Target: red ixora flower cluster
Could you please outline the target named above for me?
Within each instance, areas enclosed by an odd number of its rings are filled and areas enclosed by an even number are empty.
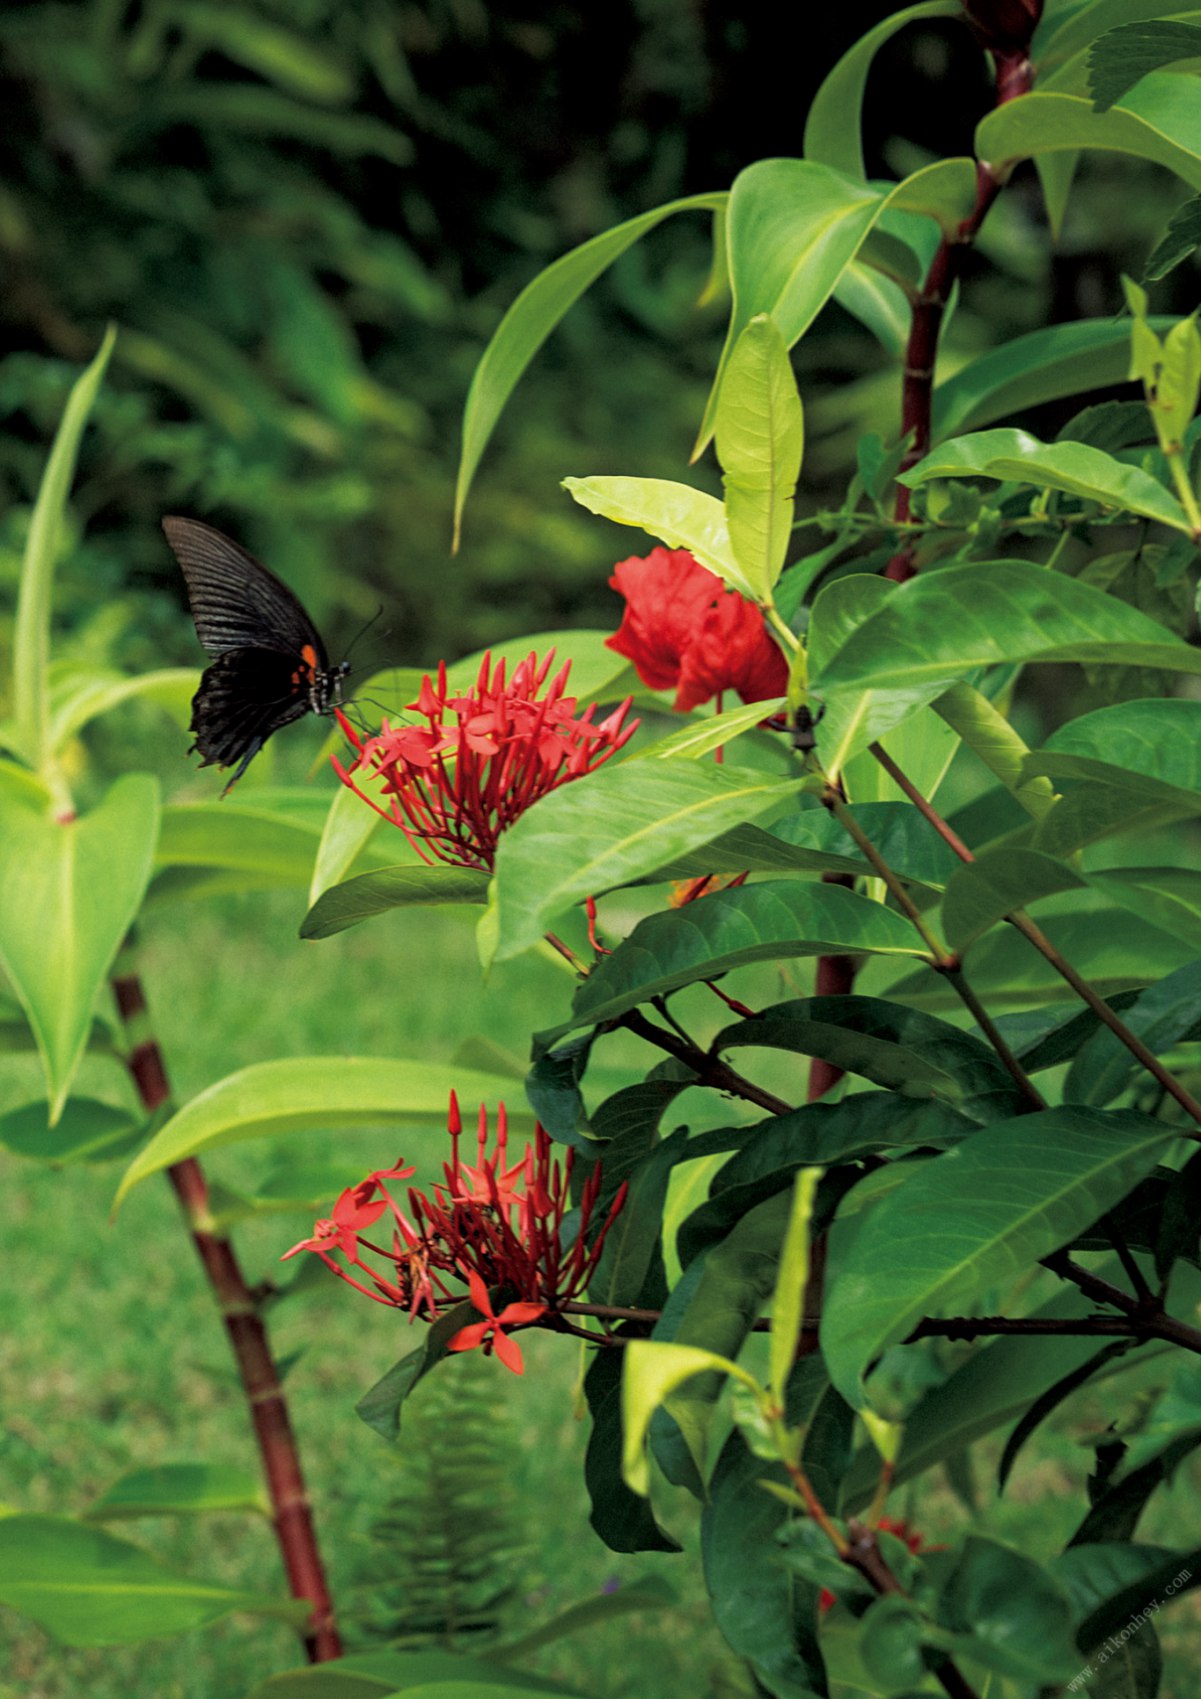
[[[532,652],[507,678],[503,659],[494,668],[487,654],[473,687],[450,695],[444,662],[439,667],[436,682],[426,675],[417,700],[407,706],[425,720],[425,725],[383,726],[379,733],[364,742],[339,709],[338,722],[357,753],[348,770],[335,757],[333,763],[342,781],[401,829],[424,862],[438,860],[491,871],[499,835],[544,794],[599,767],[628,742],[639,721],[626,722],[630,698],[598,724],[593,724],[594,707],[576,715],[576,698],[564,695],[571,664],[567,662],[547,686],[553,651],[540,663]],[[373,797],[356,781],[371,774],[383,780]]]
[[[599,1260],[608,1231],[626,1201],[627,1185],[620,1186],[598,1231],[588,1241],[602,1181],[601,1164],[594,1165],[581,1191],[574,1237],[564,1244],[563,1221],[570,1208],[574,1153],[569,1148],[562,1161],[552,1157],[552,1143],[539,1124],[533,1142],[515,1162],[509,1162],[506,1111],[499,1106],[494,1151],[488,1156],[489,1129],[486,1108],[480,1108],[475,1165],[464,1162],[460,1154],[461,1120],[457,1099],[452,1092],[448,1121],[453,1153],[430,1197],[409,1187],[407,1215],[386,1183],[410,1178],[416,1170],[399,1166],[375,1172],[341,1194],[328,1218],[317,1221],[312,1235],[285,1252],[285,1259],[306,1250],[315,1254],[344,1281],[373,1300],[433,1319],[464,1299],[463,1285],[481,1319],[460,1329],[448,1343],[453,1352],[482,1346],[517,1374],[524,1368],[519,1348],[504,1330],[554,1318],[585,1290]],[[393,1220],[391,1246],[377,1243],[366,1234],[387,1211]],[[508,1301],[494,1309],[493,1291]]]
[[[617,564],[608,583],[627,600],[621,627],[605,645],[632,661],[642,681],[653,689],[676,688],[675,710],[688,711],[726,690],[733,690],[747,703],[781,697],[787,686],[788,664],[766,629],[762,613],[752,602],[724,587],[720,579],[685,550],[670,551],[659,546],[646,558],[631,558]]]

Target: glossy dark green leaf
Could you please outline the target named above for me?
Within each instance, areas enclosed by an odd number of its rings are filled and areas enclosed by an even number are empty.
[[[391,908],[459,903],[483,904],[487,898],[488,876],[485,872],[448,865],[418,866],[407,864],[365,872],[326,889],[306,914],[299,931],[303,939],[319,939],[332,936]]]
[[[593,1422],[584,1462],[584,1477],[591,1503],[590,1526],[609,1549],[617,1552],[656,1551],[679,1551],[682,1547],[657,1523],[648,1498],[631,1490],[622,1473],[621,1379],[622,1375],[621,1351],[600,1349],[595,1355],[582,1383]]]
[[[812,683],[824,699],[861,694],[865,691],[916,691],[930,700],[975,667],[1007,662],[1079,661],[1156,666],[1187,673],[1201,672],[1201,655],[1155,621],[1099,591],[1027,563],[1000,561],[949,568],[913,579],[886,597],[877,610],[855,627]]]
[[[1105,318],[1092,318],[1048,326],[1017,336],[973,358],[936,388],[933,400],[935,440],[953,437],[1050,401],[1127,381],[1130,352],[1129,322]],[[1094,446],[1111,450],[1125,445],[1095,442]],[[1169,321],[1158,317],[1152,322],[1165,328]]]
[[[1008,1436],[998,1467],[997,1490],[1003,1492],[1020,1450],[1035,1429],[1075,1391],[1088,1382],[1094,1374],[1112,1360],[1130,1350],[1133,1343],[1129,1340],[1116,1340],[1105,1346],[1086,1362],[1074,1367],[1033,1402]]]
[[[1193,254],[1201,243],[1201,196],[1194,196],[1178,207],[1171,217],[1164,235],[1148,257],[1144,269],[1144,283],[1160,280]]]
[[[765,1008],[754,1017],[725,1026],[712,1043],[717,1051],[756,1045],[787,1049],[821,1058],[900,1094],[937,1100],[976,1120],[1002,1118],[1018,1111],[1014,1085],[992,1050],[980,1040],[936,1018],[882,999],[847,995],[799,999]]]
[[[1020,1418],[1028,1406],[1072,1368],[1095,1356],[1095,1339],[1075,1336],[1002,1337],[977,1348],[942,1384],[923,1394],[906,1418],[894,1479],[899,1485],[941,1464],[950,1453]],[[864,1446],[856,1453],[845,1487],[846,1508],[856,1511],[869,1503],[879,1475],[879,1458],[873,1446]],[[1038,1318],[1052,1321],[1090,1314],[1088,1302],[1075,1290],[1064,1290],[1033,1312]],[[1113,1359],[1097,1371],[1095,1381],[1109,1379],[1147,1361],[1148,1354],[1166,1358],[1172,1347],[1153,1345],[1119,1359]],[[1114,1280],[1121,1278],[1117,1263],[1097,1271]]]
[[[578,783],[565,785],[536,804],[502,837],[495,864],[499,921],[498,960],[516,955],[539,940],[555,917],[582,899],[650,875],[676,857],[749,820],[779,811],[809,780],[780,778],[760,770],[704,763],[634,761],[608,766]]]
[[[1008,914],[1040,898],[1083,887],[1086,882],[1073,869],[1047,855],[1013,846],[1005,846],[980,854],[973,863],[960,866],[949,878],[942,905],[943,929],[949,949],[961,954],[968,945]]]
[[[1177,61],[1201,58],[1201,25],[1182,21],[1159,19],[1129,23],[1107,31],[1094,42],[1089,52],[1089,84],[1095,112],[1107,112],[1147,74]]]
[[[770,1692],[792,1695],[827,1691],[817,1634],[818,1588],[781,1563],[777,1546],[778,1534],[793,1516],[788,1506],[759,1486],[765,1478],[783,1486],[788,1480],[782,1468],[755,1457],[737,1432],[728,1438],[715,1467],[701,1522],[701,1550],[706,1584],[716,1624],[734,1653],[748,1660]]]
[[[727,1237],[708,1252],[690,1298],[680,1314],[669,1321],[666,1314],[655,1330],[655,1339],[704,1350],[721,1359],[735,1360],[774,1287],[791,1207],[791,1195],[785,1189],[750,1208],[733,1227]],[[670,1413],[679,1428],[696,1469],[703,1478],[706,1467],[709,1436],[723,1382],[721,1375],[706,1371],[687,1380],[671,1395]]]
[[[885,1346],[904,1338],[924,1315],[962,1314],[983,1291],[1010,1278],[1069,1241],[1120,1200],[1152,1168],[1170,1141],[1161,1122],[1142,1114],[1061,1108],[1038,1112],[991,1125],[930,1161],[875,1205],[861,1225],[827,1297],[822,1327],[823,1349],[833,1384],[858,1408],[866,1401],[861,1377]],[[931,1218],[943,1224],[937,1237],[928,1232]]]
[[[870,1605],[860,1622],[859,1653],[865,1667],[884,1693],[896,1693],[920,1687],[927,1673],[921,1650],[924,1630],[921,1614],[912,1601],[898,1594],[890,1594],[878,1599]]]
[[[651,1260],[660,1242],[664,1204],[673,1167],[687,1154],[687,1129],[681,1128],[654,1146],[630,1173],[627,1201],[607,1233],[601,1259],[588,1291],[592,1302],[622,1306],[637,1305]]]
[[[1076,1673],[1080,1664],[1072,1633],[1072,1612],[1067,1598],[1050,1573],[1029,1558],[991,1540],[970,1535],[938,1598],[938,1622],[962,1638],[973,1659],[1000,1674],[1043,1683],[1065,1681]]]
[[[742,1130],[741,1147],[714,1177],[709,1198],[684,1219],[677,1239],[681,1263],[687,1267],[706,1247],[722,1239],[749,1208],[766,1197],[787,1187],[800,1167],[818,1165],[829,1168],[877,1151],[918,1146],[943,1147],[965,1137],[976,1124],[936,1101],[908,1098],[889,1091],[850,1095],[837,1104],[812,1103]]]
[[[587,1068],[594,1038],[591,1034],[575,1037],[557,1048],[537,1056],[525,1077],[526,1096],[537,1118],[550,1137],[558,1142],[591,1148],[594,1142],[589,1135],[588,1117],[580,1085]]]
[[[1154,1051],[1163,1051],[1201,1027],[1201,963],[1195,962],[1167,974],[1161,981],[1146,988],[1122,1013],[1123,1023]],[[1109,1028],[1100,1028],[1081,1046],[1064,1082],[1064,1093],[1068,1100],[1103,1105],[1113,1101],[1140,1065]]]
[[[602,961],[577,991],[569,1028],[609,1020],[644,1001],[700,979],[711,978],[749,962],[835,953],[919,954],[915,933],[906,921],[882,905],[839,887],[767,880],[760,884],[719,891],[681,909],[655,915],[641,922],[621,945]]]
[[[1062,726],[1025,763],[1029,772],[1046,772],[1057,778],[1101,782],[1121,790],[1132,812],[1137,803],[1178,802],[1201,809],[1201,702],[1181,698],[1130,701],[1082,715]]]
[[[403,1357],[358,1400],[354,1409],[362,1420],[388,1441],[395,1441],[400,1431],[402,1405],[420,1380],[447,1355],[449,1341],[462,1327],[479,1318],[470,1302],[465,1300],[444,1313],[426,1329],[420,1343]]]
[[[1108,1636],[1123,1636],[1137,1631],[1138,1620],[1155,1606],[1183,1596],[1201,1584],[1201,1548],[1194,1548],[1170,1553],[1140,1578],[1114,1594],[1093,1610],[1080,1625],[1077,1634],[1080,1645],[1088,1647],[1096,1646]]]

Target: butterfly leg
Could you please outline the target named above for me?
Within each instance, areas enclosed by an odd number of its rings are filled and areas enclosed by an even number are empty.
[[[221,791],[221,798],[224,799],[246,770],[254,756],[262,749],[265,739],[257,736],[250,744],[232,776]]]

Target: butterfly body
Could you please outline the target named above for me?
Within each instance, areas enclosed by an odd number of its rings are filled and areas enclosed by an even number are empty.
[[[331,667],[323,641],[299,599],[264,565],[220,532],[191,518],[167,517],[162,526],[183,573],[197,635],[212,660],[192,701],[191,728],[203,765],[237,766],[222,795],[226,794],[273,732],[310,712],[327,715],[342,701],[342,683],[350,669],[347,661]]]

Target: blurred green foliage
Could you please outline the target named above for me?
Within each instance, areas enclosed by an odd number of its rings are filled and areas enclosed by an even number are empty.
[[[682,0],[619,0],[603,12],[542,0],[491,9],[477,0],[57,0],[0,10],[0,253],[6,277],[0,310],[0,646],[7,635],[29,502],[70,382],[112,318],[122,335],[85,449],[60,597],[61,654],[134,669],[200,660],[157,521],[170,510],[204,516],[243,539],[296,586],[338,650],[381,605],[385,614],[356,659],[363,667],[452,656],[519,630],[617,622],[610,566],[643,542],[579,514],[557,487],[569,472],[681,476],[721,334],[722,302],[697,307],[710,256],[705,218],[679,219],[631,252],[550,341],[505,419],[471,500],[462,555],[449,556],[449,504],[462,404],[478,353],[520,287],[555,255],[618,220],[678,195],[721,187],[755,157],[797,153],[807,96],[840,51],[889,8],[861,0],[794,21],[788,53],[771,18]],[[1058,252],[1048,261],[1040,193],[1032,172],[1007,195],[988,226],[945,345],[949,363],[1047,319],[1119,310],[1110,284],[1122,267],[1137,274],[1180,196],[1164,172],[1108,157],[1088,165]],[[904,32],[879,55],[869,100],[868,169],[902,170],[963,144],[987,95],[983,57],[960,25],[936,21]],[[832,307],[797,356],[810,420],[805,499],[819,507],[844,479],[862,430],[895,431],[899,366],[843,311]],[[1158,288],[1157,310],[1189,309],[1197,275],[1189,263]],[[1106,216],[1116,194],[1127,204],[1121,221]]]

